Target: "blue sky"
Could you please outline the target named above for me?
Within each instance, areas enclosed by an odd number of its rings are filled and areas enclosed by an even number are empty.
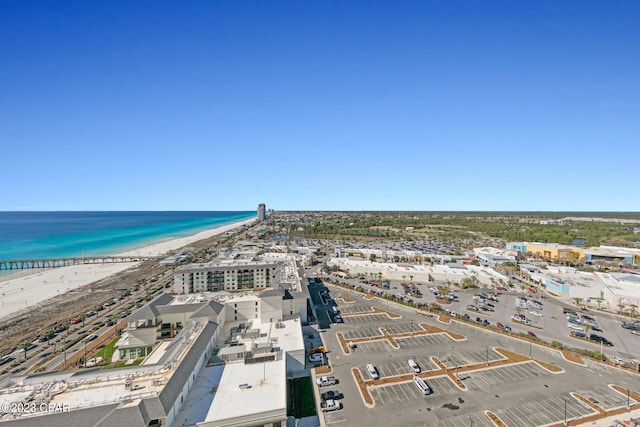
[[[637,192],[640,146],[640,1],[295,1],[75,2],[0,1],[0,176],[4,189],[0,210],[246,210],[264,201],[269,208],[304,210],[561,210],[640,211]]]

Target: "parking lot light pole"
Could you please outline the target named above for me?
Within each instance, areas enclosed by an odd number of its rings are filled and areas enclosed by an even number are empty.
[[[489,363],[489,349],[490,348],[486,347],[486,363],[487,367]]]
[[[601,361],[604,361],[603,347],[603,343],[601,339],[600,343],[601,345],[600,344],[600,349]]]
[[[627,407],[629,411],[631,411],[630,406],[630,391],[627,387]]]

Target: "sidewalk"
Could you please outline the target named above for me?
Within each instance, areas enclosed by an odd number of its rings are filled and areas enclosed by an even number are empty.
[[[640,409],[636,410],[630,412],[632,413],[628,413],[621,415],[608,417],[601,420],[595,421],[589,423],[579,424],[579,426],[602,427],[606,427],[615,426],[614,421],[617,421],[618,425],[624,426],[628,425],[624,423],[624,421],[627,421],[631,418],[635,419],[640,420]],[[629,424],[630,425],[634,424]]]

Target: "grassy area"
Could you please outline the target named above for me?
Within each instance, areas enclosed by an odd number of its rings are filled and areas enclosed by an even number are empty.
[[[312,382],[311,381],[311,377],[304,377],[300,378],[294,379],[287,381],[288,390],[287,397],[288,401],[287,408],[287,415],[299,418],[316,415],[316,409]]]
[[[104,347],[96,351],[95,354],[90,357],[90,358],[101,357],[106,361],[110,361],[115,350],[115,345],[120,338],[120,336],[118,336],[115,338]]]

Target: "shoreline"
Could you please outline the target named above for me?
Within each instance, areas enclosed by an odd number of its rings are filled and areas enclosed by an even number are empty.
[[[248,219],[235,222],[211,229],[201,231],[193,235],[165,240],[138,248],[115,254],[113,256],[168,256],[169,252],[182,248],[192,243],[202,240],[207,239],[245,225],[255,222],[255,218]]]
[[[140,261],[130,263],[84,264],[48,269],[36,269],[20,272],[4,277],[0,276],[0,320],[23,309],[34,306],[53,297],[82,287],[94,282],[119,273],[140,264]],[[195,242],[228,232],[239,227],[255,222],[255,218],[250,218],[207,230],[201,231],[193,235],[162,241],[132,250],[116,254],[116,256],[168,256],[168,252],[174,251]]]

